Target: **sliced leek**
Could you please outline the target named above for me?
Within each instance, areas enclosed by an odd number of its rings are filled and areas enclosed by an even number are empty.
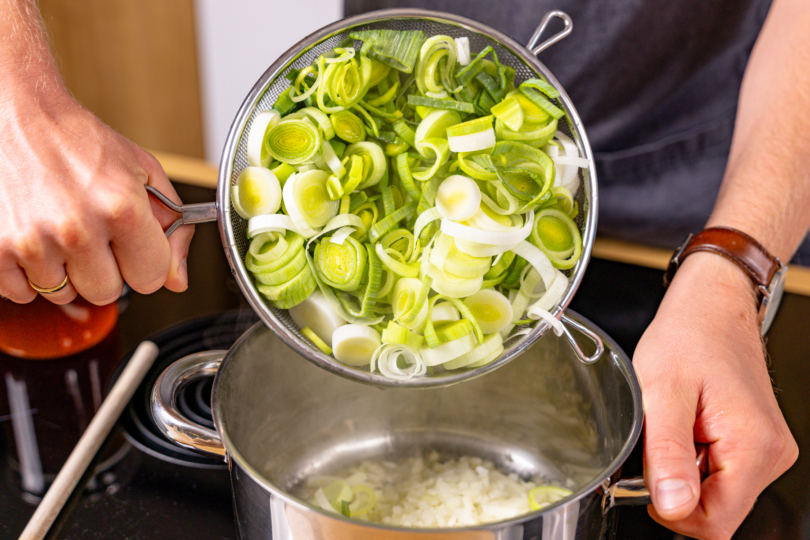
[[[481,290],[465,299],[464,302],[468,307],[478,322],[484,334],[498,333],[512,321],[512,305],[504,295],[496,291],[489,289]]]
[[[310,159],[321,150],[321,133],[318,127],[308,119],[285,119],[271,128],[266,137],[266,143],[269,154],[278,161],[294,165],[302,164]]]
[[[270,164],[272,157],[269,152],[269,149],[265,143],[267,132],[281,120],[281,116],[279,112],[271,109],[267,111],[263,111],[257,114],[253,120],[248,138],[247,147],[247,157],[249,166],[266,167]]]
[[[481,193],[477,184],[470,178],[460,175],[452,175],[442,181],[438,189],[435,202],[436,207],[443,218],[458,221],[464,221],[470,218],[477,212],[481,202]]]
[[[380,334],[372,328],[363,325],[347,324],[336,329],[332,336],[332,347],[335,358],[343,363],[354,366],[364,366],[370,364],[374,353],[381,344]]]
[[[250,219],[254,217],[266,214],[274,214],[281,206],[281,189],[279,181],[273,172],[265,168],[249,166],[241,172],[231,190],[231,197],[232,203],[238,215],[245,219]]]
[[[331,347],[332,343],[332,335],[336,329],[346,323],[337,313],[323,294],[318,291],[314,291],[310,296],[296,306],[290,308],[289,313],[294,322],[302,329],[308,327],[313,332],[329,346]]]
[[[579,170],[591,166],[574,141],[557,130],[563,113],[555,87],[541,78],[515,83],[515,69],[502,64],[491,46],[472,56],[467,38],[388,30],[367,30],[351,34],[364,43],[357,49],[350,39],[286,76],[292,87],[281,94],[272,111],[256,112],[246,139],[249,166],[238,176],[231,193],[234,211],[247,220],[248,249],[243,261],[261,295],[274,307],[286,309],[308,343],[340,361],[392,379],[405,380],[453,369],[473,369],[494,362],[503,352],[502,338],[524,332],[532,321],[543,320],[560,332],[560,322],[552,315],[569,288],[568,278],[559,270],[574,268],[583,250],[581,234],[573,219],[579,210],[575,197],[580,179]],[[373,506],[374,496],[360,489],[359,495],[334,487],[316,497],[316,504],[353,515]]]

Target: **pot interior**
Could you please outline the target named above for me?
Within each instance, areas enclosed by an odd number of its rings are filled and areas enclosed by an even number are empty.
[[[550,480],[566,482],[576,491],[588,491],[619,468],[638,437],[642,418],[639,386],[626,355],[592,324],[568,311],[570,315],[598,332],[604,341],[606,350],[600,361],[588,366],[576,359],[567,341],[550,333],[510,364],[477,379],[448,387],[424,389],[379,389],[336,377],[299,357],[262,324],[253,327],[232,349],[219,371],[214,392],[214,407],[217,426],[231,455],[246,469],[273,487],[293,495],[309,475],[332,474],[364,459],[396,460],[436,450],[448,457],[471,455],[491,460],[501,468],[526,478],[541,475]],[[581,339],[581,346],[587,350],[588,340]]]

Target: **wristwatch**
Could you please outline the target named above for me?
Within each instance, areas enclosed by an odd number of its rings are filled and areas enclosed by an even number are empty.
[[[675,252],[671,259],[664,277],[664,286],[667,287],[672,280],[679,266],[688,255],[702,251],[718,254],[737,264],[748,276],[753,283],[758,300],[758,320],[761,330],[761,335],[765,335],[774,319],[783,295],[787,267],[776,257],[772,255],[758,242],[750,236],[738,230],[726,227],[714,227],[705,229],[696,235],[689,235],[686,240]]]

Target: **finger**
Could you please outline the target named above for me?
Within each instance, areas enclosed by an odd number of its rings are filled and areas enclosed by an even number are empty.
[[[168,273],[171,252],[160,222],[155,215],[150,198],[142,186],[150,180],[145,167],[131,172],[138,180],[138,185],[113,196],[106,204],[111,233],[110,246],[117,263],[121,277],[135,291],[144,294],[152,293],[164,285]],[[132,177],[126,179],[132,187]],[[138,148],[132,145],[134,151]]]
[[[64,264],[58,265],[54,264],[30,266],[27,268],[21,263],[29,284],[29,288],[36,293],[35,289],[29,283],[35,284],[43,289],[55,288],[63,282],[67,274]],[[57,291],[49,293],[38,293],[46,299],[54,304],[61,305],[67,304],[73,301],[77,296],[76,290],[68,278],[68,282],[64,287]]]
[[[86,300],[96,305],[106,305],[115,301],[119,298],[123,288],[123,280],[119,271],[117,262],[109,246],[105,244],[98,244],[86,250],[72,252],[66,266],[71,283],[78,293]]]
[[[187,289],[188,281],[186,264],[189,248],[194,232],[194,226],[181,226],[168,238],[171,254],[171,260],[165,286],[175,292],[181,292]],[[148,184],[156,188],[177,204],[183,204],[158,161],[152,155],[136,146],[135,151],[139,161],[148,174]],[[165,208],[162,204],[152,201],[153,212],[160,222],[164,229],[171,225],[179,216]]]
[[[32,241],[23,239],[16,245],[17,263],[24,273],[27,286],[34,292],[31,282],[43,290],[57,287],[64,281],[67,274],[65,267],[65,260],[55,243],[45,236],[39,236],[36,241]],[[43,297],[56,304],[65,304],[74,300],[77,294],[75,288],[69,283],[58,291],[51,293],[40,293]]]
[[[700,498],[700,480],[697,466],[693,434],[698,398],[694,391],[686,384],[678,384],[678,378],[670,378],[666,386],[659,384],[645,384],[643,396],[645,416],[644,462],[646,483],[650,490],[655,512],[664,519],[674,521],[681,519],[692,513]]]
[[[752,420],[745,437],[740,439],[721,439],[709,446],[709,462],[711,474],[702,482],[700,505],[687,517],[677,522],[670,522],[664,519],[653,510],[650,515],[661,524],[686,535],[704,538],[729,538],[750,512],[759,493],[793,464],[797,456],[798,448],[783,421],[771,427],[768,420],[761,420],[762,425],[757,425],[756,414],[745,415]]]
[[[17,265],[16,261],[12,261],[13,266],[0,270],[0,295],[18,304],[25,304],[29,303],[35,299],[37,294],[28,284],[24,271]]]
[[[171,249],[171,260],[169,268],[169,273],[165,283],[165,287],[174,292],[184,292],[188,287],[187,259],[191,240],[194,234],[195,228],[193,225],[185,225],[178,228],[168,239]]]

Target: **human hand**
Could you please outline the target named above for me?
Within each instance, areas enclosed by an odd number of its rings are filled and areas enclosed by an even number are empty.
[[[124,280],[135,291],[146,294],[164,287],[179,293],[187,288],[186,258],[194,227],[181,227],[167,240],[162,230],[178,217],[147,196],[144,184],[152,185],[176,202],[180,200],[157,160],[145,151],[107,126],[59,88],[47,92],[23,91],[7,95],[0,107],[3,129],[0,133],[0,245],[0,294],[18,303],[30,302],[37,294],[29,285],[28,280],[42,287],[53,287],[61,283],[67,273],[70,283],[59,292],[43,295],[56,304],[67,304],[79,294],[96,305],[110,304],[120,296]]]
[[[729,539],[742,522],[763,489],[788,469],[797,460],[798,448],[778,407],[768,374],[759,332],[753,288],[746,275],[732,263],[714,254],[696,253],[687,258],[679,269],[652,323],[643,336],[634,354],[634,365],[640,378],[645,414],[644,455],[644,478],[654,500],[648,512],[659,523],[679,533],[702,539]],[[701,482],[695,460],[695,442],[708,444],[709,475]]]

